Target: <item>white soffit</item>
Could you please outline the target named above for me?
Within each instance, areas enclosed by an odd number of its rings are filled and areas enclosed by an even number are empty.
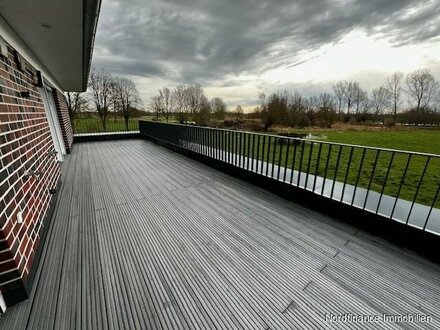
[[[83,0],[0,0],[0,14],[15,33],[58,83],[64,91],[82,91],[84,81],[83,62],[84,55],[83,42]]]

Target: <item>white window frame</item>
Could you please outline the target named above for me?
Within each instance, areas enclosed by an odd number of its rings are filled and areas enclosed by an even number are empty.
[[[39,88],[43,101],[52,138],[57,155],[58,161],[62,162],[64,159],[63,155],[66,155],[66,151],[62,134],[61,127],[59,123],[58,116],[53,95],[52,88],[44,83],[44,87]]]

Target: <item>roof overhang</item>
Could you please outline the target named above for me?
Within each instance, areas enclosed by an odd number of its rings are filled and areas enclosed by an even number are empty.
[[[87,87],[87,81],[89,72],[98,18],[101,4],[101,0],[1,0],[0,5],[0,15],[20,40],[40,63],[61,88],[66,91],[84,91]]]

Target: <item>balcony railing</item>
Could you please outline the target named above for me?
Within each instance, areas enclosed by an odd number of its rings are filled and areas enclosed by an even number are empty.
[[[142,135],[218,160],[251,172],[277,180],[331,199],[431,233],[440,234],[440,155],[338,143],[325,142],[310,139],[287,137],[275,135],[185,125],[140,121],[140,130]]]

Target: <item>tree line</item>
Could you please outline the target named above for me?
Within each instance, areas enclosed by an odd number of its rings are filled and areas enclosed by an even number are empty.
[[[96,112],[101,122],[103,129],[106,130],[107,121],[111,113],[123,116],[126,128],[128,131],[129,120],[133,113],[141,104],[141,100],[136,85],[131,79],[114,76],[106,70],[92,68],[90,72],[87,91],[85,93],[71,92],[66,92],[66,98],[70,119],[73,122],[79,113],[91,109]]]
[[[370,93],[362,88],[357,81],[339,81],[332,86],[333,94],[325,93],[307,98],[296,92],[292,93],[286,92],[276,92],[267,97],[263,94],[260,95],[260,104],[254,111],[255,117],[261,119],[266,130],[275,124],[302,127],[313,125],[329,127],[336,121],[376,122],[380,121],[384,124],[391,125],[398,122],[405,124],[435,124],[440,125],[440,86],[429,69],[420,69],[405,75],[400,72],[395,72],[387,78],[385,84],[373,89]]]
[[[329,127],[337,121],[354,122],[380,122],[390,126],[396,123],[409,124],[440,124],[440,86],[429,69],[422,69],[406,74],[396,72],[389,76],[383,85],[373,89],[370,93],[355,81],[339,81],[332,86],[332,93],[322,93],[316,96],[306,97],[297,92],[279,91],[268,95],[260,94],[258,105],[252,113],[244,115],[243,108],[239,105],[232,111],[228,111],[226,103],[218,97],[209,100],[200,84],[183,84],[173,88],[163,87],[151,98],[148,108],[156,117],[163,116],[167,122],[172,119],[182,123],[195,123],[199,125],[209,125],[212,120],[242,122],[244,117],[259,119],[264,130],[268,130],[272,125],[279,125],[295,127],[303,127],[314,125]],[[134,82],[130,79],[117,77],[104,70],[92,68],[89,78],[88,89],[85,93],[66,93],[69,114],[72,122],[81,111],[91,109],[98,115],[104,130],[110,114],[118,115],[124,118],[126,128],[128,129],[128,122],[133,113],[141,104],[139,93]]]
[[[210,121],[212,116],[217,120],[224,120],[227,114],[227,107],[224,101],[220,98],[214,98],[210,100],[206,97],[202,87],[198,84],[184,84],[172,89],[164,87],[158,91],[158,94],[152,97],[149,107],[150,111],[154,113],[157,119],[160,115],[164,116],[167,123],[170,119],[171,115],[175,116],[177,120],[181,123],[192,121],[199,125],[207,125]]]

